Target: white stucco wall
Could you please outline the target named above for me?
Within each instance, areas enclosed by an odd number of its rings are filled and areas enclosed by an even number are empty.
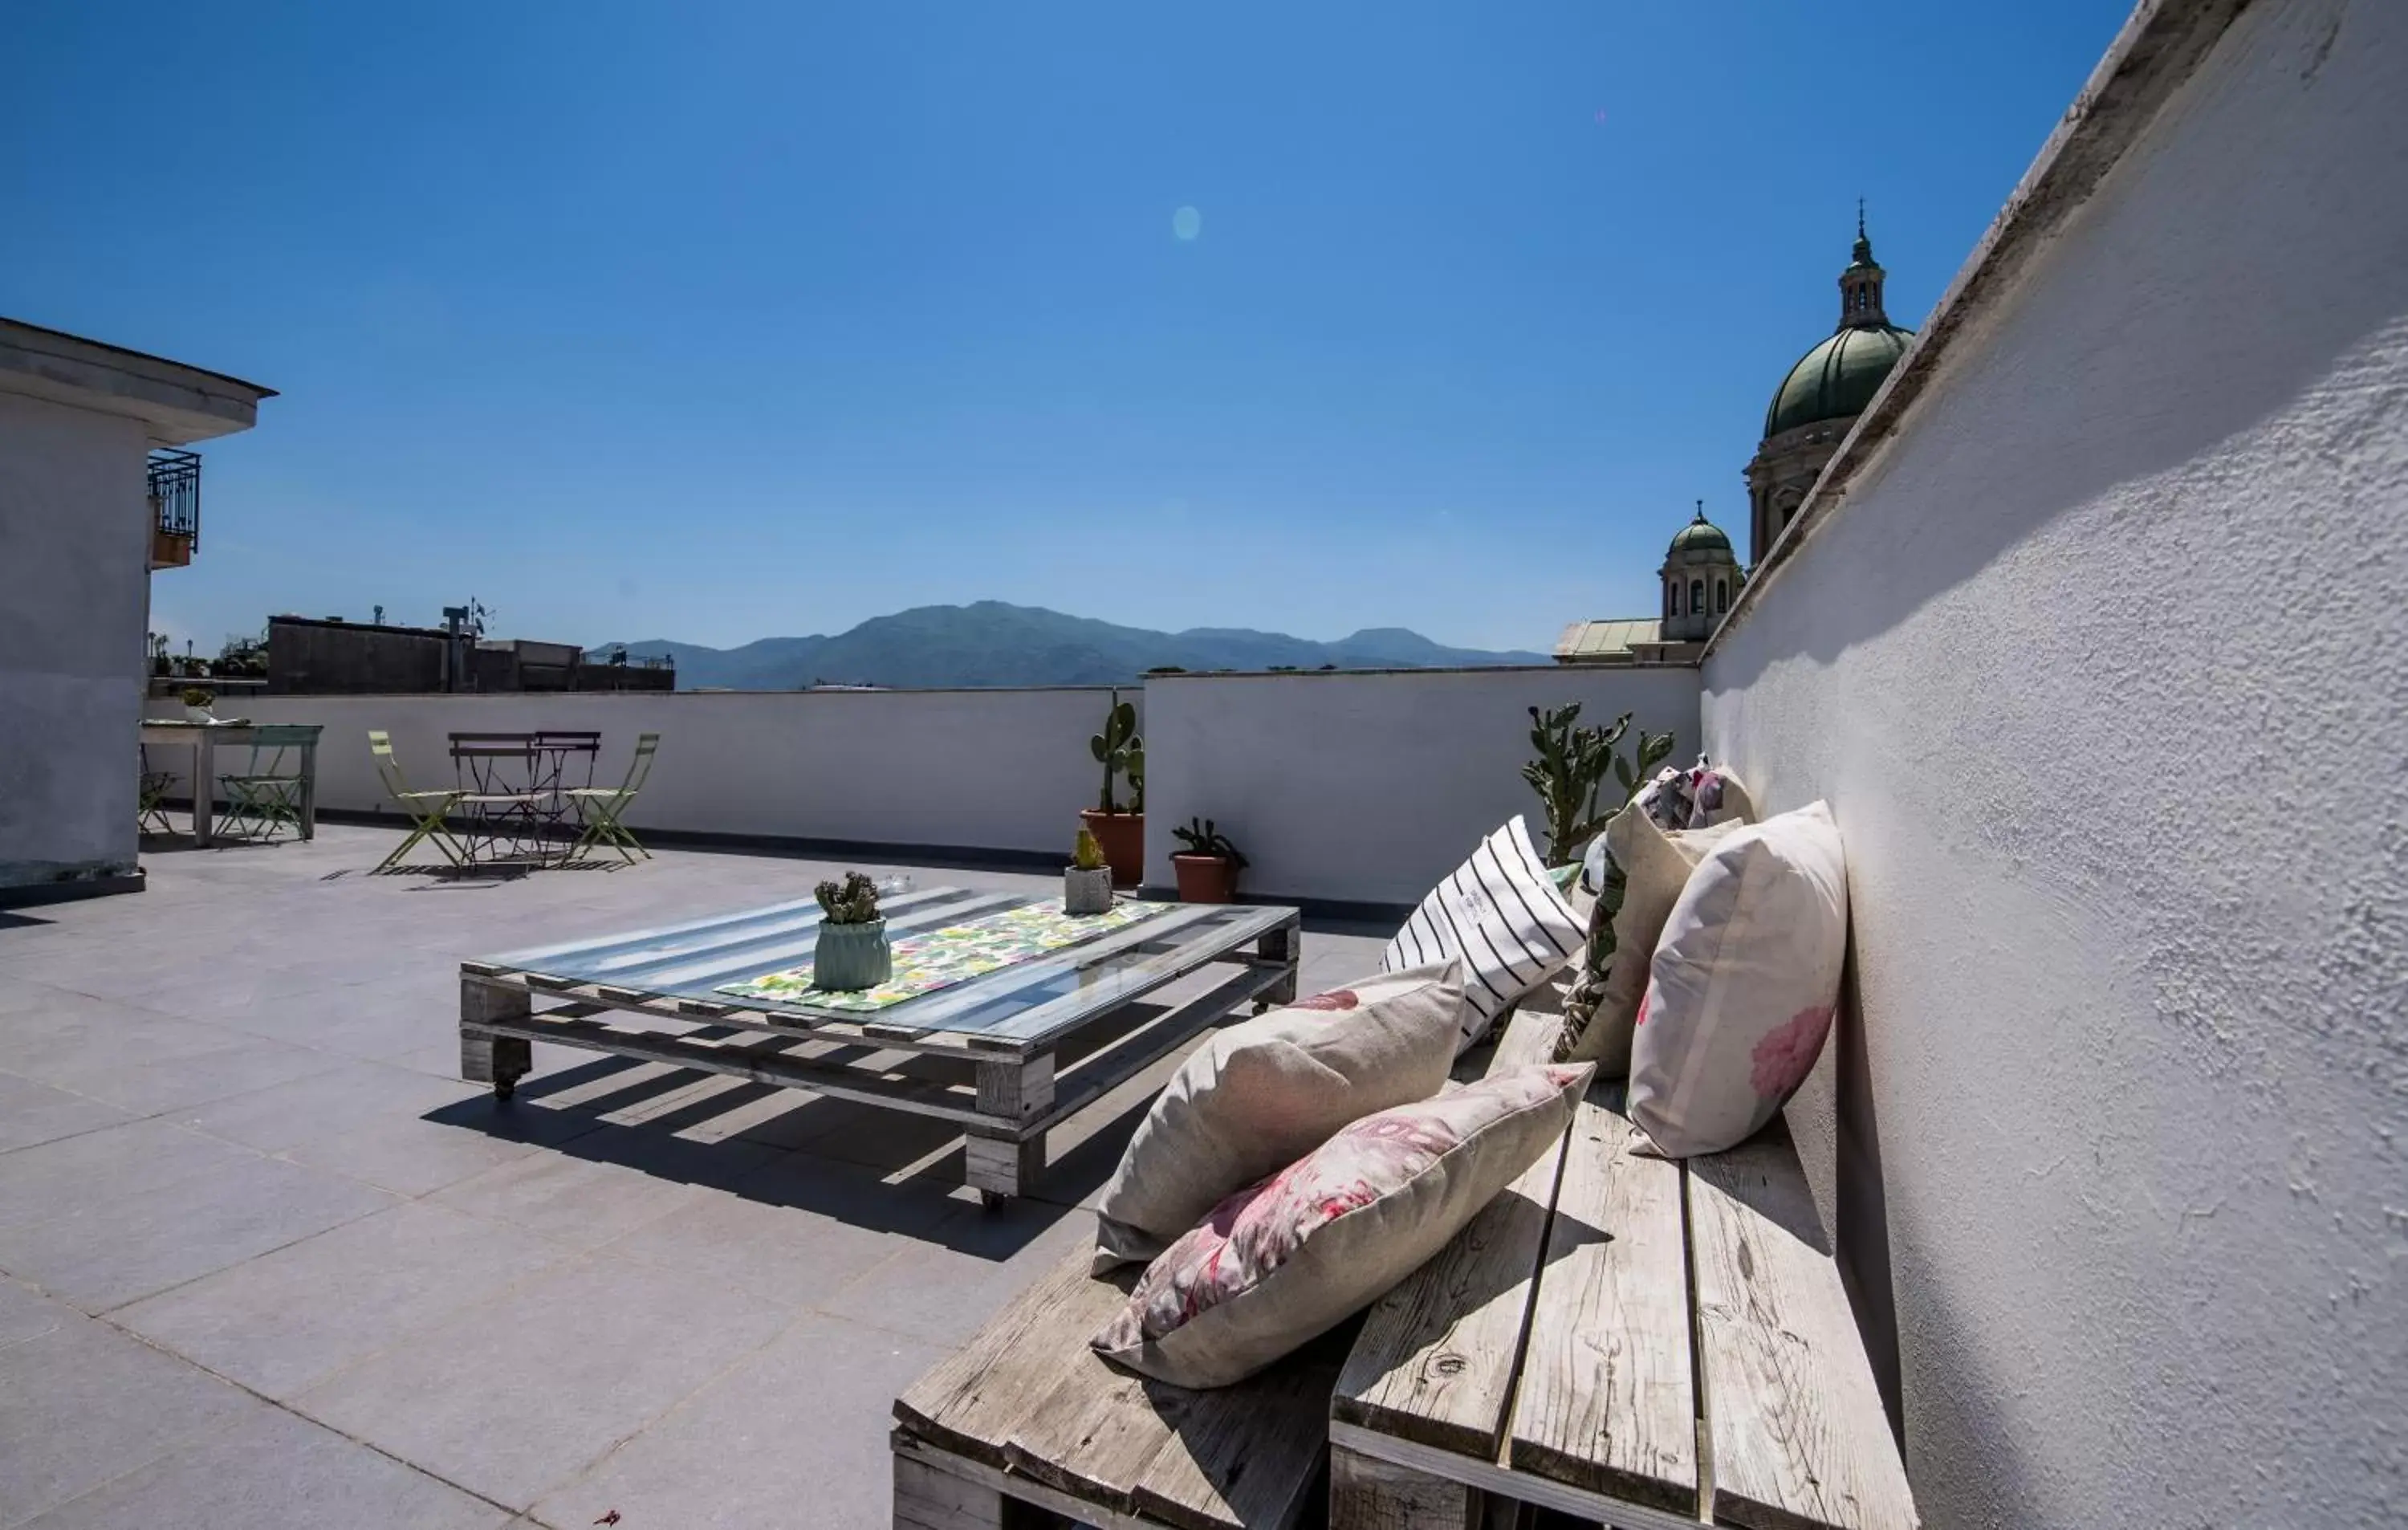
[[[2408,7],[2262,1],[2242,18],[2009,295],[1962,342],[1887,443],[1707,658],[1704,739],[1779,809],[1828,797],[1847,837],[1854,914],[1854,1010],[1792,1118],[1876,1323],[1893,1300],[1908,1461],[1931,1525],[2397,1525],[2408,1491]]]
[[[596,730],[605,735],[596,784],[624,779],[638,734],[652,730],[664,736],[649,782],[628,818],[631,824],[692,832],[899,845],[1069,853],[1081,808],[1093,804],[1101,781],[1087,743],[1101,723],[1109,694],[1093,688],[983,691],[262,697],[222,702],[217,709],[260,721],[322,724],[320,804],[357,811],[394,810],[380,788],[365,738],[368,729],[386,730],[413,788],[453,784],[447,737],[452,731]],[[181,711],[173,703],[151,703],[163,715]]]
[[[1352,674],[1155,677],[1147,683],[1147,882],[1173,884],[1171,829],[1194,817],[1211,817],[1251,862],[1241,885],[1248,894],[1409,905],[1418,900],[1487,834],[1516,812],[1529,815],[1533,838],[1543,851],[1544,813],[1519,768],[1530,757],[1528,708],[1582,703],[1584,722],[1609,722],[1625,709],[1635,712],[1634,728],[1676,733],[1675,761],[1695,756],[1699,677],[1694,668],[1555,666],[1541,668]]]
[[[0,889],[135,869],[136,773],[133,726],[141,708],[148,600],[149,522],[145,476],[146,435],[143,422],[0,392]]]

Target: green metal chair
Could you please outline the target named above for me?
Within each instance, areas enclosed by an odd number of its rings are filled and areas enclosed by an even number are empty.
[[[164,806],[165,795],[179,778],[175,771],[152,771],[148,765],[147,749],[137,746],[139,763],[137,779],[137,832],[155,832],[171,835],[174,831]]]
[[[627,777],[619,787],[568,789],[559,794],[572,805],[580,819],[580,832],[567,857],[573,860],[591,847],[606,845],[617,850],[628,864],[651,856],[624,824],[623,817],[648,778],[660,736],[656,732],[640,734]]]
[[[280,827],[290,825],[299,831],[305,781],[301,764],[305,751],[315,745],[322,730],[319,725],[261,724],[253,730],[250,764],[243,773],[221,776],[218,782],[226,792],[231,808],[219,832],[246,836],[255,832],[263,838],[272,840]]]
[[[367,736],[380,779],[386,791],[412,820],[412,830],[374,870],[380,873],[396,867],[421,841],[432,842],[455,867],[466,865],[464,854],[444,823],[447,813],[468,794],[459,789],[415,791],[408,787],[399,766],[388,734],[381,730],[370,730]]]

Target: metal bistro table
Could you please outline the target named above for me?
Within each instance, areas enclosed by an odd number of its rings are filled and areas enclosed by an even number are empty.
[[[566,792],[574,777],[571,756],[584,757],[583,786],[590,787],[600,746],[600,733],[546,730],[530,732],[453,732],[448,739],[467,822],[466,847],[472,860],[481,841],[493,861],[503,859],[502,841],[509,839],[509,859],[548,860],[539,847],[553,836],[568,812]]]
[[[523,951],[462,965],[462,1076],[507,1097],[530,1065],[533,1040],[715,1072],[957,1122],[968,1134],[966,1178],[990,1206],[1019,1194],[1044,1165],[1044,1133],[1250,999],[1259,1007],[1294,1001],[1300,951],[1298,910],[1280,906],[1182,905],[1083,941],[868,1013],[847,1013],[720,994],[715,987],[796,967],[811,957],[822,911],[807,898],[662,928]],[[892,898],[885,905],[890,939],[1038,902],[1023,895],[938,887]],[[1236,968],[1202,993],[1082,1050],[1079,1039],[1147,994],[1216,963]],[[898,1066],[892,1053],[916,1053],[917,1068]]]
[[[194,844],[204,848],[213,844],[214,798],[217,779],[213,752],[218,745],[250,746],[256,741],[257,725],[243,722],[202,722],[152,719],[139,723],[139,742],[145,746],[168,746],[192,749],[194,755],[193,821]],[[298,834],[303,840],[313,839],[316,798],[316,743],[299,745],[301,783]]]

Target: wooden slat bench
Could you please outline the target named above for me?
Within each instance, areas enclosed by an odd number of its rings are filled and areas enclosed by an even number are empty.
[[[1324,1456],[1328,1399],[1354,1330],[1352,1323],[1244,1383],[1201,1393],[1173,1387],[1111,1368],[1087,1343],[1124,1301],[1133,1279],[1094,1279],[1081,1249],[1016,1299],[959,1351],[925,1374],[895,1404],[895,1524],[898,1530],[1011,1530],[1069,1522],[1115,1529],[1171,1526],[1182,1530],[1234,1530],[1293,1525],[1313,1498]]]
[[[1899,1454],[1795,1150],[1779,1122],[1732,1151],[1679,1164],[1640,1155],[1618,1079],[1595,1084],[1562,1144],[1486,1208],[1454,1242],[1372,1308],[1339,1380],[1330,1412],[1331,1530],[1456,1530],[1514,1524],[1534,1506],[1632,1530],[1718,1523],[1769,1530],[1906,1530],[1918,1523]],[[1499,1065],[1545,1055],[1557,1018],[1524,1013],[1498,1049]]]

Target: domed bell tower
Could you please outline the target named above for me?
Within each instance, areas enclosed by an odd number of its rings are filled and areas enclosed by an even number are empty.
[[[1673,537],[1658,575],[1662,584],[1661,637],[1666,643],[1702,642],[1711,636],[1738,595],[1743,577],[1727,536],[1705,519],[1700,499],[1693,521]]]
[[[1750,502],[1750,563],[1761,563],[1863,409],[1867,407],[1913,337],[1912,332],[1890,323],[1884,301],[1885,269],[1874,260],[1861,202],[1851,262],[1840,275],[1841,312],[1836,330],[1799,360],[1784,378],[1769,409],[1760,444],[1745,472]]]

